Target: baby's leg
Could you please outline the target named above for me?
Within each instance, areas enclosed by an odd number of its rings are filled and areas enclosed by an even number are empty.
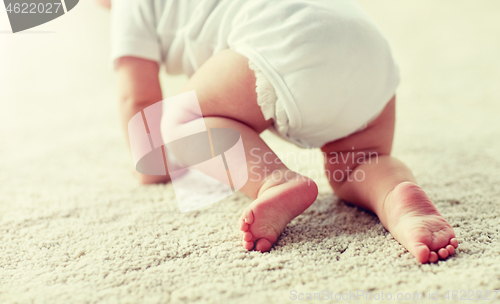
[[[331,185],[336,193],[340,198],[374,212],[387,230],[422,263],[435,262],[440,258],[444,259],[453,253],[458,244],[451,226],[445,220],[425,193],[416,183],[415,179],[410,170],[401,162],[390,155],[394,131],[395,111],[395,97],[388,104],[378,118],[374,121],[364,130],[337,141],[326,144],[321,150],[327,154],[325,169]]]
[[[233,51],[224,50],[212,57],[192,76],[187,85],[183,88],[183,92],[195,90],[207,128],[230,128],[236,130],[241,134],[246,156],[248,175],[248,182],[240,190],[255,200],[244,210],[239,222],[239,227],[243,241],[243,246],[248,250],[269,251],[287,224],[311,205],[317,197],[317,188],[314,182],[291,171],[286,167],[258,135],[273,123],[265,120],[256,99],[254,72],[249,69],[247,58]],[[163,119],[168,119],[167,112]],[[186,123],[197,123],[194,121]]]

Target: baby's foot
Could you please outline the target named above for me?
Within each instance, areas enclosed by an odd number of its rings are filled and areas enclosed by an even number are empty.
[[[453,229],[449,224],[441,215],[423,190],[418,186],[409,182],[405,182],[400,184],[387,196],[384,207],[386,218],[387,227],[396,240],[398,240],[420,263],[437,262],[439,258],[444,259],[453,254],[458,245]]]
[[[244,210],[239,222],[240,233],[243,239],[243,245],[245,249],[250,250],[254,249],[263,252],[269,251],[280,235],[288,223],[294,218],[306,210],[316,199],[318,192],[316,184],[311,180],[288,170],[287,179],[282,178],[278,181],[270,179],[263,185],[257,199]]]

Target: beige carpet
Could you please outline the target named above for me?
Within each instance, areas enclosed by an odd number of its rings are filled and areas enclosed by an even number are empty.
[[[398,116],[395,153],[413,169],[419,181],[454,227],[460,242],[459,250],[451,259],[432,265],[420,265],[387,233],[374,216],[337,200],[324,182],[320,180],[320,196],[313,206],[290,224],[272,251],[265,254],[245,252],[239,245],[236,223],[239,214],[251,201],[239,194],[204,210],[180,215],[171,185],[139,186],[131,174],[129,157],[118,122],[113,75],[107,63],[109,14],[85,0],[67,15],[25,34],[12,35],[4,11],[0,18],[0,303],[177,303],[188,302],[227,303],[287,303],[293,298],[291,291],[344,293],[368,290],[374,294],[425,293],[438,291],[441,298],[446,290],[500,290],[500,119],[500,2],[495,0],[473,1],[380,1],[363,0],[362,4],[378,22],[391,40],[402,69],[403,81],[398,91]],[[273,148],[283,152],[304,152],[267,136]],[[318,164],[298,165],[289,160],[290,167],[313,174],[320,169]],[[166,95],[174,95],[183,78],[168,79]]]

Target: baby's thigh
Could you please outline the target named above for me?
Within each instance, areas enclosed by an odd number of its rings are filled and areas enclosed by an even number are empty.
[[[224,117],[236,120],[247,125],[259,133],[271,126],[272,120],[265,120],[260,107],[257,103],[256,85],[254,72],[248,66],[248,59],[244,56],[231,50],[222,50],[213,56],[204,63],[189,80],[182,90],[184,92],[195,90],[204,117]]]

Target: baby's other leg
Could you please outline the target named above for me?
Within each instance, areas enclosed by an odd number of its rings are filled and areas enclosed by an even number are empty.
[[[387,230],[422,263],[431,262],[436,262],[439,258],[444,259],[453,254],[458,245],[453,229],[441,215],[423,190],[418,186],[412,173],[403,163],[390,155],[393,140],[395,116],[395,98],[394,96],[376,120],[369,124],[366,129],[334,142],[329,143],[322,147],[322,151],[327,154],[325,169],[331,185],[338,196],[343,199],[375,213]]]
[[[313,181],[289,170],[258,135],[271,125],[273,121],[266,121],[257,102],[254,72],[248,68],[248,58],[230,50],[224,50],[211,57],[191,78],[182,91],[185,92],[195,90],[207,128],[230,128],[238,131],[241,135],[246,156],[248,175],[248,181],[240,190],[251,198],[255,199],[244,211],[239,221],[239,227],[243,242],[243,246],[248,250],[254,249],[261,252],[269,251],[287,224],[311,205],[317,197],[317,187]],[[166,112],[163,119],[169,116]]]

